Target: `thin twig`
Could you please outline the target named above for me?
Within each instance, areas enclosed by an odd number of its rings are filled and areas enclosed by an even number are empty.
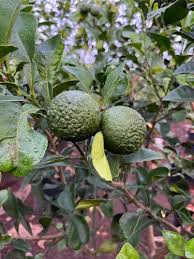
[[[65,233],[64,232],[60,232],[58,233],[49,235],[39,236],[31,236],[25,237],[21,236],[23,237],[17,236],[12,236],[12,238],[17,239],[22,239],[31,241],[44,240],[49,240],[58,239],[64,237]]]
[[[162,120],[168,117],[174,113],[172,112],[174,112],[183,105],[183,103],[179,103],[177,106],[169,110],[168,114],[166,114],[163,116],[157,119],[156,122],[157,123]]]
[[[179,229],[177,228],[172,224],[166,220],[156,215],[151,209],[147,207],[140,201],[129,191],[127,190],[126,186],[123,185],[125,184],[118,182],[113,182],[112,185],[114,187],[121,189],[125,194],[128,200],[133,203],[139,208],[143,210],[148,214],[154,219],[160,223],[165,225],[171,229],[177,232],[179,232]]]
[[[46,129],[45,132],[48,138],[49,142],[52,146],[53,153],[56,153],[54,154],[59,155],[59,153],[57,149],[57,145],[56,144],[57,138],[52,136],[52,135],[48,129]],[[63,168],[59,166],[54,166],[56,172],[59,173],[61,181],[64,184],[66,184],[66,180],[65,176],[63,172]]]
[[[84,152],[79,145],[75,142],[73,142],[73,143],[78,150],[82,156],[84,159],[85,157],[85,156]]]
[[[154,236],[154,229],[153,225],[149,225],[147,229],[147,242],[149,249],[150,256],[153,257],[155,255],[156,251],[156,246]]]
[[[159,107],[157,112],[152,121],[152,126],[148,134],[146,143],[145,147],[146,145],[146,148],[148,148],[152,137],[152,134],[155,128],[157,121],[159,115],[163,107],[163,103],[161,103]]]
[[[131,83],[131,90],[129,95],[129,99],[132,100],[134,99],[135,88],[136,88],[138,80],[139,80],[139,76],[137,75],[136,75],[132,78]]]
[[[145,39],[143,39],[144,47],[145,60],[147,67],[145,69],[147,70],[148,68],[148,75],[153,89],[160,103],[162,103],[162,99],[159,94],[158,91],[157,87],[154,81],[154,77],[153,79],[151,68],[147,58],[147,51],[145,43]]]
[[[76,147],[84,161],[87,163],[87,158],[84,152],[80,146],[75,142],[73,142],[74,146]]]

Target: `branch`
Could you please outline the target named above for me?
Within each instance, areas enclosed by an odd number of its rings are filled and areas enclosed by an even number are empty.
[[[170,116],[171,115],[173,115],[171,114],[183,105],[183,103],[179,103],[177,106],[169,110],[169,113],[157,119],[156,122],[157,123],[162,120]]]
[[[146,78],[147,76],[147,72],[148,70],[148,75],[150,80],[149,80],[156,95],[158,99],[160,104],[162,104],[162,99],[159,94],[158,91],[157,87],[154,81],[154,77],[153,77],[150,65],[147,58],[147,50],[145,44],[145,40],[143,41],[144,45],[144,48],[145,60],[147,67],[145,68],[146,70],[145,75],[146,73]]]
[[[153,257],[156,253],[156,246],[154,236],[154,229],[153,225],[149,225],[147,229],[147,241],[149,249],[150,256]]]
[[[58,233],[49,235],[39,236],[32,236],[24,237],[16,236],[12,236],[13,239],[22,239],[31,241],[44,240],[49,240],[58,239],[64,237],[65,233],[63,232]]]
[[[57,138],[52,136],[52,135],[48,129],[46,129],[45,132],[48,138],[49,142],[52,146],[52,151],[53,149],[54,154],[59,155],[59,153],[57,149],[57,145],[56,144]],[[55,169],[58,174],[59,172],[61,181],[65,186],[66,183],[66,179],[64,174],[63,171],[62,167],[58,166],[54,166]]]
[[[84,152],[79,145],[75,142],[73,142],[74,146],[76,147],[84,161],[87,163],[87,159],[86,156]]]
[[[147,207],[140,201],[130,192],[127,189],[124,185],[124,184],[118,182],[114,182],[113,181],[112,186],[120,189],[124,192],[126,196],[129,201],[130,202],[134,203],[137,207],[143,210],[148,214],[154,219],[160,223],[165,225],[174,231],[179,232],[179,229],[177,228],[172,224],[166,220],[158,216],[154,213],[153,213],[151,209]]]
[[[168,114],[165,115],[159,118],[158,117],[163,106],[161,102],[161,104],[158,110],[158,111],[152,121],[152,127],[149,132],[147,138],[146,145],[145,145],[148,149],[149,144],[151,140],[152,134],[154,130],[157,123],[173,114],[173,112],[174,112],[184,104],[182,103],[180,103],[175,107],[169,110]]]
[[[163,103],[161,103],[159,107],[157,112],[152,121],[152,127],[149,132],[147,138],[146,144],[145,147],[148,148],[151,140],[152,134],[155,128],[155,126],[158,120],[158,115],[159,117],[160,111],[161,111],[163,107]]]

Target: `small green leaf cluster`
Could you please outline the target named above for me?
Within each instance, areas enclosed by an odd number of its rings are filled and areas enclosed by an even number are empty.
[[[185,238],[180,234],[176,232],[165,230],[167,231],[163,231],[163,235],[164,239],[169,251],[174,255],[178,256],[182,256],[186,258],[194,258],[194,238],[192,238],[189,240],[185,240]]]

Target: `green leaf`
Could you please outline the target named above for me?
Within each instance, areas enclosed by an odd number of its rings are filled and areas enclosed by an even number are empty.
[[[194,219],[192,217],[190,213],[187,209],[183,208],[179,210],[178,209],[177,213],[180,218],[183,222],[184,223],[188,224],[192,224],[194,223]]]
[[[111,97],[115,91],[116,89],[119,85],[121,78],[122,74],[123,76],[124,64],[119,65],[119,66],[109,73],[106,79],[105,84],[103,88],[103,101],[105,105],[109,103]]]
[[[186,62],[191,56],[189,55],[174,55],[174,58],[177,66],[179,66]]]
[[[177,122],[184,120],[185,120],[187,113],[185,110],[179,110],[175,112],[172,114],[172,119]]]
[[[135,245],[137,245],[138,242],[140,238],[141,229],[142,230],[154,222],[154,221],[145,216],[142,212],[127,212],[123,214],[119,221],[120,223],[120,225],[125,237],[129,240],[129,242]]]
[[[114,188],[100,178],[96,176],[88,176],[86,179],[88,183],[95,187],[96,188],[98,188],[104,190],[113,190]]]
[[[148,20],[150,20],[163,14],[164,19],[165,23],[169,24],[173,24],[179,21],[185,17],[188,14],[187,3],[185,0],[178,0],[166,6],[150,12],[149,14],[148,12]]]
[[[23,217],[24,216],[20,214],[19,220],[20,222],[28,232],[32,235],[32,232],[31,227],[28,221],[28,219],[26,219]]]
[[[15,158],[15,139],[13,138],[7,138],[9,139],[5,139],[0,142],[0,171],[3,172],[8,172],[12,170],[16,167],[15,164],[14,160]]]
[[[114,214],[113,209],[113,201],[111,200],[106,200],[106,202],[102,203],[100,206],[100,208],[104,215],[108,218],[112,218]]]
[[[163,138],[167,138],[169,133],[170,133],[171,128],[170,127],[169,123],[167,122],[162,122],[162,120],[159,124],[160,128],[160,133]]]
[[[71,223],[68,229],[67,230],[67,245],[73,249],[75,250],[79,250],[81,246],[81,242],[78,235],[76,227]]]
[[[162,154],[162,153],[151,150],[149,149],[143,148],[141,149],[140,149],[136,152],[129,155],[124,156],[124,163],[128,164],[129,163],[135,163],[147,161],[162,159],[164,159],[163,155]]]
[[[93,166],[100,176],[101,177],[107,181],[112,181],[112,177],[109,164],[104,151],[104,141],[103,137],[102,132],[97,132],[93,140],[92,147],[91,155],[92,159]]]
[[[19,96],[5,95],[0,95],[0,106],[1,104],[1,103],[8,102],[24,102],[25,101],[24,97]],[[11,105],[13,105],[12,103]]]
[[[31,247],[25,240],[21,239],[13,239],[11,243],[15,249],[16,249],[23,252],[28,252],[32,249]]]
[[[67,240],[65,239],[60,239],[62,240],[58,241],[56,245],[57,251],[61,252],[62,250],[63,252],[66,247],[67,249]],[[35,257],[34,259],[36,259]]]
[[[64,48],[64,44],[62,39],[60,35],[57,35],[53,37],[42,43],[37,46],[36,59],[36,63],[40,74],[42,79],[46,81],[52,81],[54,75],[61,61],[62,56]]]
[[[12,250],[11,252],[7,253],[5,259],[27,259],[27,256],[26,258],[25,253],[16,249]]]
[[[19,223],[20,222],[29,233],[32,234],[32,232],[30,226],[28,222],[25,218],[25,214],[31,212],[32,214],[32,210],[29,207],[25,206],[21,200],[15,197],[13,193],[10,191],[9,190],[9,195],[7,200],[6,201],[3,205],[3,208],[8,216],[13,217],[16,221],[15,225],[17,226],[16,231],[17,230]]]
[[[29,86],[31,95],[33,95],[34,97],[35,93],[34,86],[35,80],[36,66],[34,61],[33,61],[30,63],[24,64],[24,65],[23,69],[26,80]]]
[[[9,192],[8,194],[8,190],[4,189],[6,190],[0,190],[0,207],[5,203],[8,198]]]
[[[148,32],[148,36],[149,35],[151,39],[155,41],[159,47],[161,51],[169,50],[171,48],[171,44],[169,39],[166,37],[160,34],[155,33],[151,32]]]
[[[13,173],[17,176],[24,176],[29,173],[32,169],[34,165],[38,164],[38,163],[42,158],[44,156],[45,150],[46,152],[48,142],[46,137],[40,133],[36,131],[33,130],[30,126],[28,122],[28,118],[30,114],[35,113],[40,109],[34,106],[25,106],[28,107],[25,111],[21,113],[20,117],[18,121],[17,128],[15,154],[15,162],[17,166],[17,170]]]
[[[37,50],[35,60],[38,70],[42,79],[45,83],[46,85],[46,89],[49,93],[51,99],[53,95],[52,91],[53,83],[54,76],[58,68],[61,61],[62,56],[64,48],[64,43],[60,35],[57,35],[42,43],[37,46]]]
[[[4,235],[0,234],[0,250],[2,250],[5,246],[11,242],[11,236],[7,235]]]
[[[54,84],[53,91],[53,96],[55,96],[62,92],[62,91],[67,90],[71,87],[76,85],[78,82],[78,80],[74,79],[75,80],[71,80],[65,81],[59,84],[55,85]]]
[[[69,213],[72,213],[74,210],[74,206],[73,195],[70,189],[71,188],[66,187],[64,191],[60,193],[59,198],[58,196],[57,202],[58,206],[63,209]]]
[[[95,207],[100,205],[105,202],[107,201],[104,199],[83,199],[85,200],[80,200],[76,207],[76,209],[86,209],[91,207]]]
[[[125,240],[125,238],[119,222],[120,218],[122,217],[122,213],[120,213],[115,215],[114,215],[112,219],[111,228],[111,233],[113,240],[121,242]]]
[[[59,165],[61,166],[63,165],[67,165],[68,161],[67,163],[68,158],[64,156],[56,155],[50,155],[52,156],[47,156],[42,159],[40,163],[35,166],[36,169],[41,169],[47,167],[51,167]]]
[[[79,80],[81,84],[81,88],[86,92],[91,93],[91,91],[90,89],[93,82],[93,78],[89,71],[82,67],[78,67],[65,65],[65,66],[62,67],[68,72],[72,74]]]
[[[171,253],[168,253],[165,257],[165,259],[180,259],[180,257],[175,255]]]
[[[150,171],[149,174],[149,180],[153,180],[152,181],[157,179],[160,178],[168,176],[169,170],[168,168],[164,167],[159,167],[157,168],[156,168]]]
[[[193,102],[194,100],[194,88],[192,88],[188,86],[182,86],[178,87],[170,92],[168,95],[163,98],[164,101],[179,102]]]
[[[187,4],[186,0],[178,0],[169,5],[167,9],[165,10],[164,15],[164,20],[166,24],[173,24],[179,22],[181,20],[188,14],[189,10],[187,8]]]
[[[170,252],[171,252],[176,255],[180,256],[184,256],[184,252],[185,242],[184,238],[178,233],[173,231],[169,231],[165,230],[164,232],[163,230],[163,236],[165,240],[167,246]]]
[[[31,13],[23,13],[21,12],[17,18],[12,39],[13,45],[17,47],[18,49],[15,53],[16,57],[21,61],[26,62],[30,62],[33,60],[35,53],[35,44],[36,38],[37,22],[36,17]]]
[[[161,13],[162,15],[165,11],[171,4],[170,5],[160,8],[156,10],[152,11],[148,13],[147,19],[150,20],[156,17],[161,16]]]
[[[114,253],[117,247],[117,244],[111,240],[104,240],[97,249],[96,252],[99,253],[104,253],[102,254],[108,253],[106,254],[110,253],[112,254],[113,253]]]
[[[34,95],[34,83],[35,69],[35,65],[33,60],[35,55],[35,43],[36,39],[37,23],[36,17],[31,13],[20,13],[16,21],[16,23],[12,37],[12,41],[13,45],[17,47],[19,49],[14,52],[15,57],[21,62],[26,63],[28,64],[24,64],[23,68],[26,79],[31,91],[31,94]]]
[[[125,243],[117,256],[116,259],[138,259],[140,258],[138,253],[132,245],[128,243]]]
[[[88,225],[86,221],[83,216],[77,215],[75,215],[71,217],[71,220],[70,231],[68,235],[68,245],[73,248],[75,249],[79,249],[81,245],[82,245],[86,244],[89,240],[89,229]]]
[[[190,197],[191,196],[183,194],[185,195],[174,195],[171,197],[171,201],[173,209],[175,210],[184,208],[189,204],[190,200]],[[170,188],[171,191],[174,192],[179,192],[182,190],[176,185],[172,185]]]
[[[194,258],[194,238],[190,239],[190,240],[186,242],[185,249],[185,254],[186,258]]]
[[[44,254],[43,253],[39,253],[35,255],[34,259],[44,259]]]
[[[8,198],[4,204],[3,207],[7,215],[14,218],[18,218],[19,212],[18,206],[18,202],[14,195],[12,194],[10,190],[9,189]]]
[[[122,32],[122,37],[129,39],[131,39],[132,43],[136,43],[136,44],[140,43],[140,35],[130,30],[125,30],[123,31]]]
[[[139,252],[140,259],[149,259],[148,256],[141,252]]]
[[[10,45],[0,45],[0,59],[4,57],[8,54],[17,50],[18,49],[14,46]]]
[[[7,138],[10,138],[15,137],[17,128],[17,124],[19,117],[21,113],[21,106],[15,103],[9,102],[10,100],[9,98],[9,101],[1,103],[1,101],[0,102],[0,140]],[[1,96],[0,95],[0,100],[1,100]],[[0,144],[1,146],[1,142]]]
[[[15,174],[19,176],[27,174],[31,171],[33,166],[38,163],[43,156],[45,151],[47,147],[47,139],[40,133],[35,131],[29,126],[28,121],[28,117],[30,113],[34,113],[40,109],[36,108],[30,108],[34,106],[25,105],[22,107],[27,107],[32,110],[21,112],[21,106],[14,103],[7,102],[5,103],[0,103],[0,119],[1,123],[0,130],[0,140],[2,140],[0,143],[0,170],[3,172],[8,172],[17,167]]]
[[[119,171],[120,167],[120,159],[119,155],[115,155],[115,154],[108,153],[108,159],[110,167],[111,172],[113,179],[114,177],[117,178],[119,176],[120,170]]]
[[[31,12],[33,8],[33,5],[26,5],[22,6],[22,7],[20,11],[23,12]]]
[[[0,3],[0,41],[0,45],[9,44],[11,35],[16,19],[19,12],[20,4],[20,0],[1,0]]]
[[[40,233],[42,234],[46,232],[49,228],[51,225],[52,221],[52,217],[46,216],[44,216],[40,218],[39,221],[39,222],[43,228],[43,231]]]
[[[188,62],[184,64],[183,64],[174,71],[174,75],[187,74],[194,74],[194,61],[190,61]]]
[[[188,40],[193,43],[194,43],[194,33],[192,32],[191,32],[178,31],[174,33],[178,35],[179,35],[184,38]]]
[[[74,225],[77,231],[79,239],[80,239],[81,243],[82,244],[86,244],[89,240],[89,228],[87,223],[84,217],[79,215],[74,215],[72,218],[72,222]]]

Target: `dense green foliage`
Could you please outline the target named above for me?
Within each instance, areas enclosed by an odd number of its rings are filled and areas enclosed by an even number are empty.
[[[107,1],[103,0],[73,1],[53,0],[53,7],[44,1],[18,0],[0,0],[0,169],[3,187],[0,191],[0,204],[3,210],[2,219],[0,223],[0,248],[3,259],[18,258],[47,258],[50,249],[58,249],[65,258],[67,249],[79,250],[78,258],[87,254],[91,258],[105,258],[106,252],[117,258],[171,258],[194,258],[193,238],[192,185],[194,179],[193,146],[193,121],[194,83],[193,79],[194,9],[193,2],[188,0],[135,0]],[[21,200],[15,186],[11,186],[10,178],[21,184],[20,191],[24,193],[24,188],[30,188],[30,196],[34,198],[34,203]],[[68,102],[66,95],[75,91],[87,98],[80,104],[76,98],[76,108],[79,103],[79,110],[74,110]],[[118,153],[119,140],[116,147],[108,140],[113,133],[126,144],[127,155],[114,154],[108,150]],[[130,117],[117,115],[116,110],[125,106],[137,111],[132,113],[138,120],[134,128]],[[29,232],[28,238],[11,234],[5,217],[11,218],[11,224],[18,233],[21,225]],[[100,121],[99,107],[104,112],[103,121],[112,110],[111,128],[98,128]],[[45,248],[38,255],[30,243],[46,239]],[[32,218],[39,222],[41,230],[36,237],[33,225],[29,223]],[[147,125],[145,140],[141,148],[145,127],[143,117]],[[79,125],[84,125],[83,135],[78,134]],[[136,138],[138,145],[134,148],[132,135]],[[117,121],[122,121],[121,130],[117,128]],[[66,122],[71,126],[69,133],[65,128]],[[95,116],[87,126],[88,116]],[[110,238],[105,237],[104,232],[109,232]],[[141,235],[142,230],[147,231],[145,235]],[[78,143],[73,141],[88,139]],[[110,230],[104,228],[109,224]]]

